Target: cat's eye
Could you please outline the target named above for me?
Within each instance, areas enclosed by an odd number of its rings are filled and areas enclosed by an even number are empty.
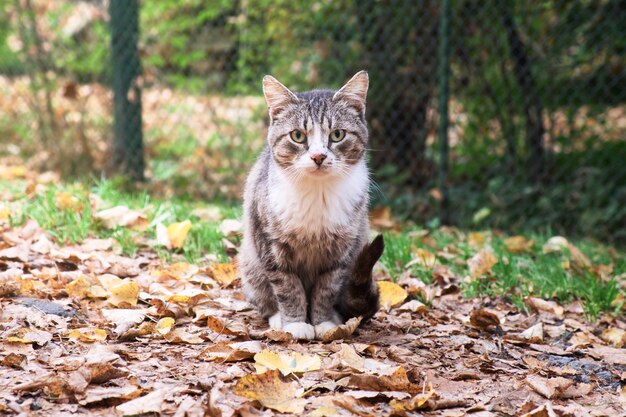
[[[346,135],[346,131],[342,129],[336,129],[330,133],[330,140],[333,142],[338,142],[344,139],[345,135]]]
[[[297,143],[302,143],[306,140],[306,136],[302,131],[298,130],[292,130],[294,131],[290,132],[290,136],[293,141]]]

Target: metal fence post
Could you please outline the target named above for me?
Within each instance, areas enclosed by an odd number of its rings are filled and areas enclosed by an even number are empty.
[[[141,73],[141,66],[138,48],[139,26],[139,0],[111,0],[109,5],[111,28],[112,65],[112,85],[114,93],[114,135],[112,164],[115,170],[127,175],[132,179],[141,181],[144,177],[141,90],[138,78]]]
[[[440,160],[439,161],[438,186],[441,193],[441,200],[439,208],[440,221],[444,224],[449,221],[449,210],[447,184],[448,168],[448,153],[449,149],[448,134],[448,126],[449,78],[449,42],[450,0],[442,0],[440,14],[438,60],[438,86],[439,122],[438,131]]]

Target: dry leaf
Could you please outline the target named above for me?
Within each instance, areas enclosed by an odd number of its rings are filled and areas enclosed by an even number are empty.
[[[400,401],[395,399],[390,402],[390,405],[393,411],[393,414],[402,415],[406,415],[406,412],[409,412],[425,408],[426,404],[434,395],[436,399],[436,394],[435,390],[430,386],[428,392],[416,395],[412,398],[408,400],[404,400]]]
[[[159,320],[156,325],[155,329],[158,333],[162,335],[166,335],[171,332],[172,329],[175,323],[175,319],[170,317],[164,317]]]
[[[564,311],[563,307],[559,306],[556,302],[544,300],[540,298],[534,297],[526,297],[524,300],[527,305],[535,310],[541,311],[553,314],[559,319],[563,319],[564,315]]]
[[[71,340],[91,343],[93,342],[106,340],[108,334],[104,330],[97,328],[86,327],[86,328],[75,329],[70,331],[68,334],[69,339]]]
[[[490,272],[492,267],[499,261],[492,252],[488,249],[483,249],[480,251],[470,259],[467,262],[470,271],[470,275],[472,279],[476,279]]]
[[[354,374],[349,377],[349,385],[363,390],[380,391],[401,391],[414,394],[420,391],[420,387],[410,382],[405,369],[401,366],[395,369],[395,371],[387,375]]]
[[[262,346],[260,342],[256,341],[246,341],[244,342],[222,342],[211,346],[205,349],[198,357],[207,361],[236,362],[252,358],[257,354],[262,351]]]
[[[556,252],[561,252],[569,246],[567,239],[561,236],[553,236],[543,245],[542,250],[544,254]]]
[[[222,221],[219,227],[219,231],[225,236],[237,235],[241,233],[243,226],[241,222],[237,220],[231,219],[226,219]]]
[[[370,225],[375,228],[380,229],[391,229],[395,227],[395,223],[392,218],[390,208],[386,206],[381,206],[383,207],[378,207],[370,211],[369,217]]]
[[[421,248],[417,248],[419,249],[415,249],[413,253],[414,259],[405,265],[405,268],[409,268],[409,267],[414,265],[418,265],[422,266],[426,268],[431,268],[435,265],[436,261],[436,256],[431,252]]]
[[[469,233],[469,235],[468,242],[471,248],[479,248],[483,247],[486,242],[486,236],[484,233],[480,232],[473,232]]]
[[[396,284],[392,282],[388,281],[378,281],[377,284],[379,289],[380,295],[380,304],[382,308],[388,311],[393,307],[398,305],[402,303],[406,298],[408,294],[403,288]]]
[[[470,324],[476,327],[483,329],[487,329],[491,327],[495,327],[500,325],[500,319],[496,314],[486,310],[482,309],[473,310],[470,315]]]
[[[248,337],[248,330],[246,326],[241,322],[232,320],[228,322],[214,316],[207,316],[207,327],[213,331],[219,334],[227,335],[236,336]]]
[[[20,328],[15,334],[6,338],[7,342],[18,343],[22,343],[26,344],[35,343],[38,345],[43,346],[52,339],[52,335],[48,332],[37,330],[30,329],[26,328]]]
[[[509,252],[518,254],[519,253],[523,253],[531,251],[535,241],[526,239],[526,237],[522,236],[513,236],[504,240],[504,244]]]
[[[95,218],[103,222],[103,223],[107,228],[112,229],[118,227],[132,228],[141,231],[146,230],[150,224],[144,212],[139,210],[132,210],[125,206],[117,206],[112,208],[100,211],[96,213]]]
[[[283,380],[278,369],[260,374],[253,374],[245,376],[239,380],[233,389],[235,394],[243,397],[258,401],[264,406],[283,413],[302,413],[307,402],[297,394],[297,389],[294,384]]]
[[[606,342],[611,344],[614,348],[623,348],[626,344],[626,331],[613,327],[604,330],[599,337]]]
[[[350,318],[346,323],[335,327],[331,329],[326,332],[321,336],[321,340],[325,342],[329,342],[335,340],[341,339],[345,339],[351,336],[355,332],[362,320],[361,316],[357,317]]]
[[[167,235],[169,239],[170,243],[167,249],[179,249],[183,247],[185,239],[188,233],[192,226],[191,222],[188,219],[182,222],[170,224],[167,228]]]
[[[539,322],[526,330],[520,333],[519,336],[530,343],[542,343],[544,339],[544,334],[543,323]]]
[[[399,310],[415,312],[419,312],[428,311],[428,307],[426,305],[419,301],[415,299],[401,305],[398,309]]]
[[[139,293],[139,287],[137,283],[128,279],[120,279],[117,277],[108,274],[108,279],[103,281],[103,276],[100,277],[100,281],[110,293],[108,300],[109,303],[115,306],[129,305],[136,306]]]
[[[199,344],[204,343],[204,340],[197,335],[188,332],[182,329],[173,329],[163,337],[169,342],[174,343]]]
[[[127,402],[117,406],[116,411],[118,415],[127,416],[144,415],[142,414],[155,413],[160,414],[165,397],[170,391],[166,389],[158,389],[146,395]]]
[[[55,194],[55,205],[59,210],[68,211],[80,212],[83,207],[81,200],[71,194],[67,192],[57,191]]]
[[[87,297],[89,290],[90,286],[91,288],[92,283],[87,280],[83,275],[81,275],[66,286],[66,290],[69,296],[75,298],[81,299]]]
[[[219,263],[217,264],[211,264],[206,267],[206,272],[208,276],[214,279],[220,283],[224,287],[229,287],[238,277],[238,270],[237,266],[233,263]]]
[[[321,366],[321,358],[317,355],[308,355],[300,353],[275,352],[267,350],[264,350],[254,355],[256,373],[263,373],[269,370],[278,370],[284,375],[288,375],[292,373],[301,373],[311,371],[319,370]]]

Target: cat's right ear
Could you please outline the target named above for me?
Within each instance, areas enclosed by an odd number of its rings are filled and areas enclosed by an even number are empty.
[[[270,118],[273,119],[290,104],[298,102],[297,96],[281,83],[273,77],[267,74],[263,79],[263,91],[268,106]]]

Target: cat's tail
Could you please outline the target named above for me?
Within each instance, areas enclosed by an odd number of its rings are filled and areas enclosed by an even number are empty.
[[[378,235],[372,242],[365,245],[357,257],[350,279],[345,282],[341,292],[337,309],[345,321],[353,317],[362,316],[364,321],[370,319],[377,311],[379,307],[379,294],[378,287],[373,279],[372,275],[373,267],[381,256],[384,249],[384,241],[382,235]]]

